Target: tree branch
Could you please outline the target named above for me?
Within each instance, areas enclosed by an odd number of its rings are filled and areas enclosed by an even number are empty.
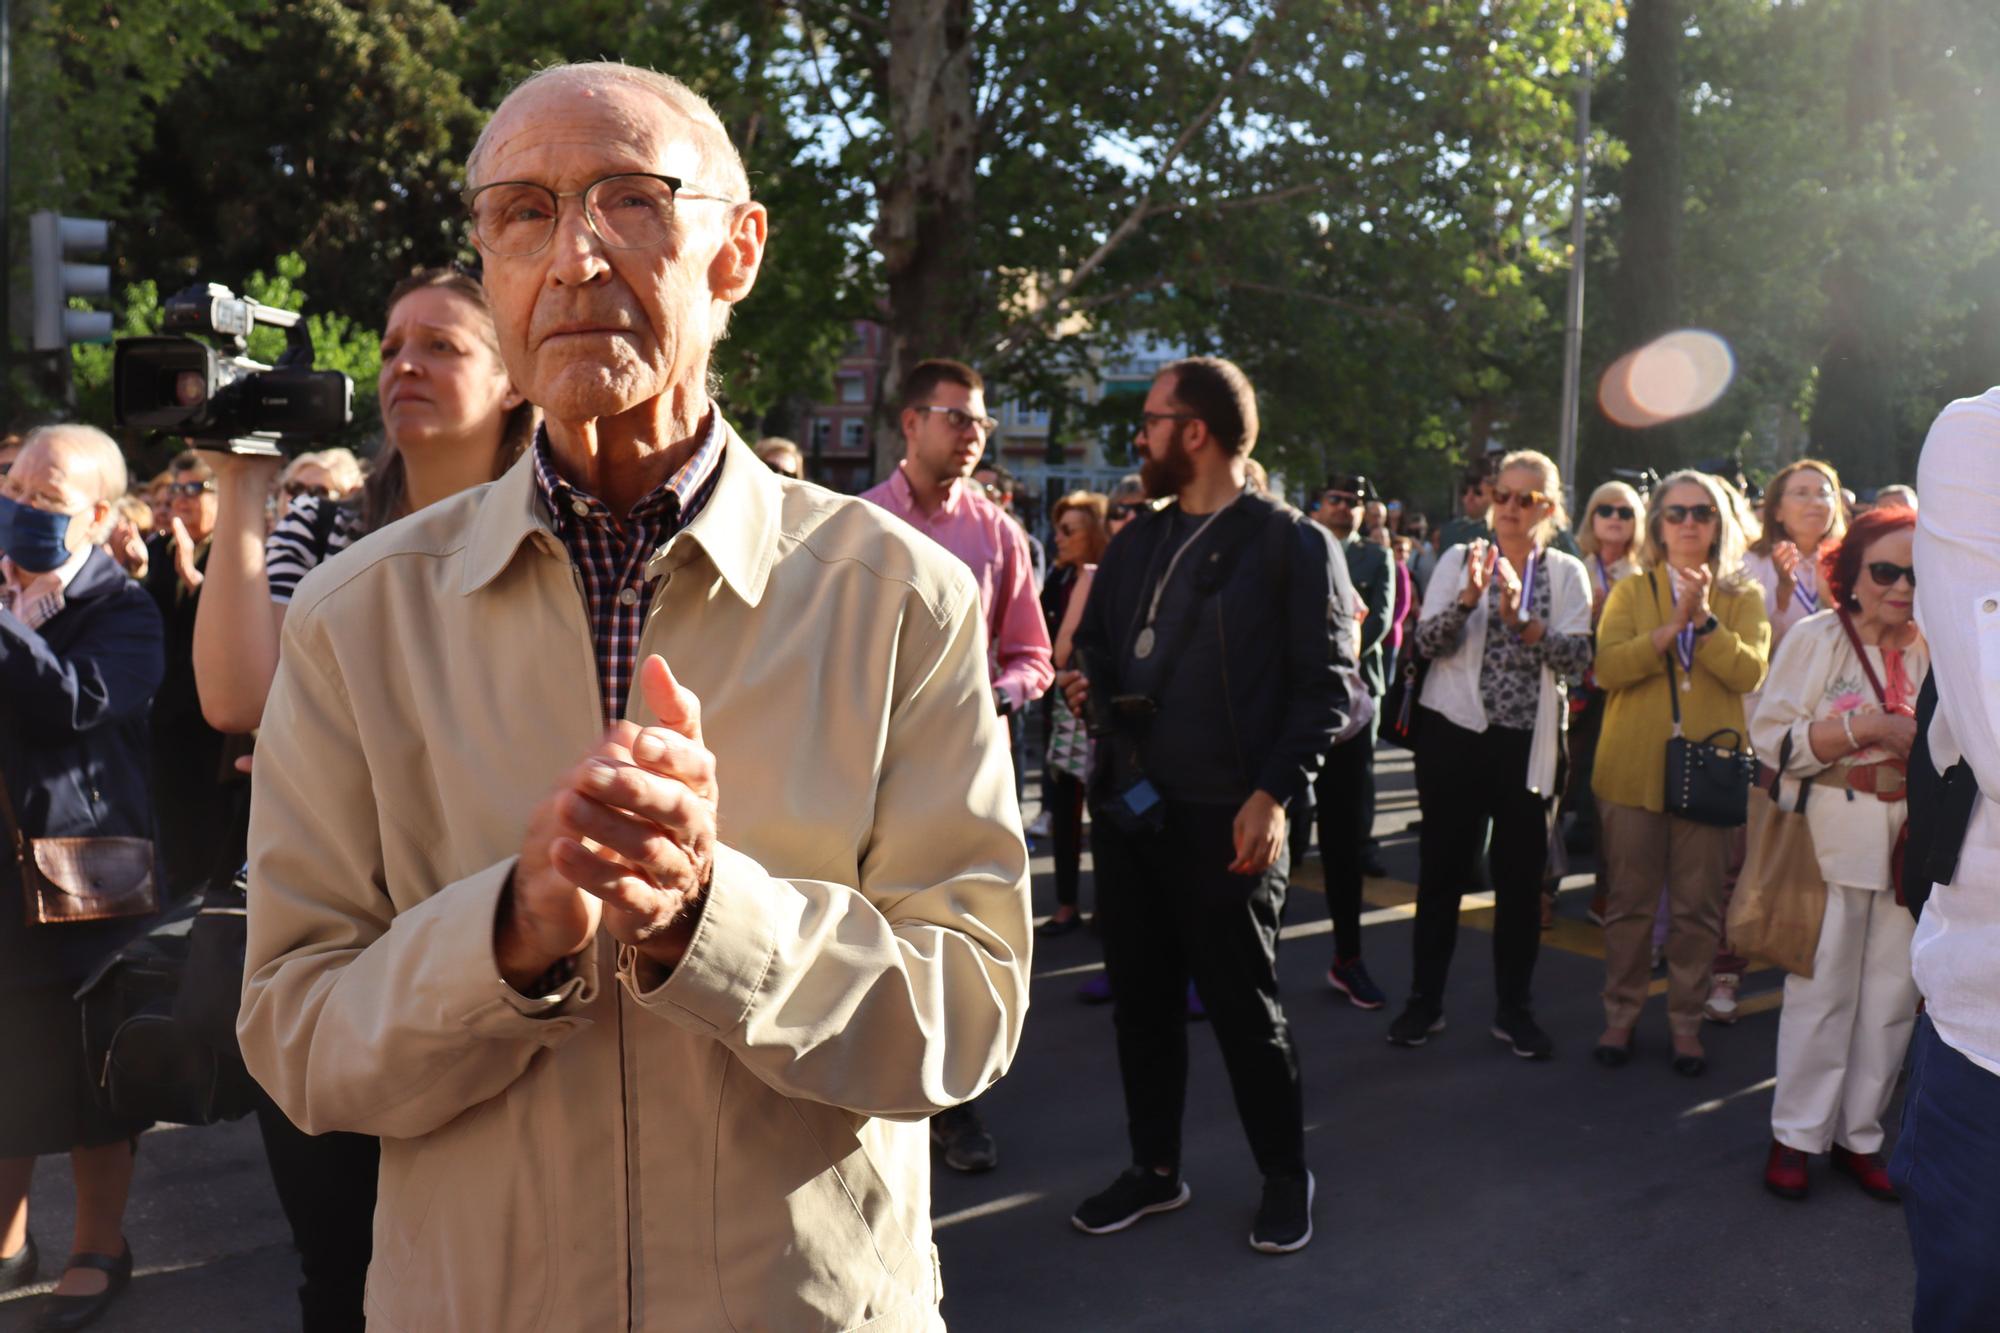
[[[1422,324],[1427,323],[1423,313],[1405,306],[1375,306],[1313,292],[1246,280],[1223,277],[1217,279],[1218,285],[1231,289],[1282,297],[1299,299],[1341,310],[1361,317],[1402,320]]]
[[[831,113],[847,134],[849,148],[859,139],[859,135],[847,118],[845,110],[834,99],[822,66],[820,51],[813,25],[804,14],[802,3],[793,7],[807,41],[809,60],[813,73],[813,80]]]
[[[816,0],[801,0],[793,5],[803,24],[808,21],[803,11],[808,4],[821,13],[829,13],[845,19],[851,24],[886,41],[888,34],[886,22],[876,16],[864,12],[848,4],[836,3],[820,3]]]
[[[1075,291],[1161,207],[1153,202],[1152,193],[1180,159],[1193,139],[1213,121],[1229,97],[1237,81],[1248,72],[1289,6],[1290,0],[1279,0],[1266,21],[1252,34],[1235,66],[1228,72],[1204,108],[1188,122],[1144,184],[1132,208],[1103,241],[1052,294],[1040,310],[1014,323],[995,343],[996,350],[1004,354],[1046,320],[1059,316]]]

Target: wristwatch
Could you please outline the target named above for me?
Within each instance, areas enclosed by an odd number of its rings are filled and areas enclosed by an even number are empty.
[[[1719,628],[1719,621],[1712,613],[1703,624],[1696,628],[1695,633],[1698,637],[1708,634]]]

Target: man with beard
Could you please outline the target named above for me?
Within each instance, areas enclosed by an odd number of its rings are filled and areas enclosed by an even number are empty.
[[[1026,532],[970,478],[996,423],[986,412],[983,379],[969,366],[945,358],[922,361],[905,378],[899,417],[907,452],[895,473],[861,497],[898,516],[952,553],[971,570],[978,587],[989,649],[988,658],[994,707],[1007,722],[1016,762],[1016,798],[1020,793],[1020,721],[1028,704],[1043,696],[1053,679],[1052,646],[1041,609]],[[997,1147],[972,1103],[941,1111],[932,1121],[931,1136],[949,1168],[963,1172],[982,1172],[997,1165]]]
[[[1076,1210],[1072,1224],[1091,1235],[1111,1232],[1186,1203],[1191,1193],[1180,1175],[1181,1122],[1187,1070],[1186,987],[1192,977],[1214,1028],[1264,1186],[1249,1243],[1266,1254],[1296,1251],[1310,1242],[1313,1179],[1305,1164],[1299,1071],[1275,976],[1275,952],[1287,881],[1285,805],[1306,790],[1346,720],[1351,681],[1352,588],[1343,561],[1321,531],[1281,501],[1248,488],[1246,464],[1259,428],[1254,391],[1241,370],[1225,360],[1200,356],[1167,365],[1150,386],[1136,443],[1147,493],[1173,502],[1139,515],[1106,553],[1076,639],[1082,671],[1063,673],[1071,707],[1090,715],[1099,738],[1090,790],[1099,909],[1134,1165]]]

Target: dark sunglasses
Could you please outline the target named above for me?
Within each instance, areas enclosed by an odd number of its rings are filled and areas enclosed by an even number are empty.
[[[793,479],[801,479],[800,474],[796,471],[788,460],[781,461],[775,458],[765,460],[767,467],[776,474]]]
[[[1914,566],[1906,566],[1884,560],[1867,564],[1867,570],[1872,581],[1878,586],[1885,588],[1893,587],[1899,580],[1907,577],[1912,588],[1916,588],[1916,571]]]
[[[1323,497],[1326,502],[1351,508],[1361,502],[1361,497],[1355,493],[1339,491],[1327,491]]]
[[[1511,504],[1523,510],[1529,510],[1548,503],[1550,497],[1537,490],[1512,491],[1496,487],[1492,492],[1492,500],[1495,505],[1504,506]]]
[[[1710,523],[1717,518],[1717,510],[1713,505],[1702,503],[1691,505],[1669,505],[1662,508],[1661,513],[1666,523],[1677,525],[1690,521],[1702,524]]]
[[[295,500],[303,496],[310,495],[320,499],[327,499],[330,494],[329,489],[323,485],[295,482],[284,483],[283,493],[288,500]]]
[[[1146,506],[1134,503],[1120,503],[1112,507],[1111,518],[1115,521],[1124,520],[1128,521],[1138,516]]]
[[[184,482],[171,483],[167,488],[169,495],[178,498],[195,498],[206,492],[215,491],[215,484],[211,481],[188,481]]]
[[[1598,518],[1608,518],[1615,517],[1629,521],[1635,519],[1635,510],[1628,506],[1605,503],[1597,505],[1594,512]]]

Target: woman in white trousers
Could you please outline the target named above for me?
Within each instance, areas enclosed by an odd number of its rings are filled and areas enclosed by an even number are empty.
[[[1914,702],[1928,668],[1928,652],[1914,620],[1913,511],[1896,507],[1866,514],[1824,558],[1823,575],[1831,606],[1795,624],[1774,660],[1752,728],[1755,749],[1767,762],[1783,764],[1782,805],[1791,810],[1805,785],[1805,814],[1828,899],[1811,978],[1787,977],[1779,1029],[1773,1139],[1763,1179],[1773,1193],[1796,1200],[1807,1196],[1807,1156],[1832,1151],[1832,1163],[1877,1199],[1896,1199],[1882,1156],[1883,1120],[1914,1025],[1918,1000],[1909,960],[1914,921],[1894,890],[1891,857],[1907,816],[1905,760],[1915,737]]]

